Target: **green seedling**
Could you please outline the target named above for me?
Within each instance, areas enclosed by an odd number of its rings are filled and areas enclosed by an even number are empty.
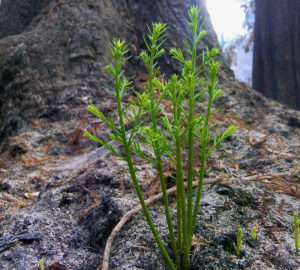
[[[117,102],[118,118],[118,123],[107,117],[95,105],[89,105],[87,109],[107,124],[112,132],[110,138],[120,143],[125,147],[123,153],[119,153],[109,141],[102,140],[86,131],[83,135],[101,144],[127,163],[132,180],[144,214],[157,244],[170,269],[185,270],[190,269],[190,252],[201,198],[203,179],[206,174],[205,167],[207,159],[218,146],[228,137],[234,134],[236,127],[231,125],[223,132],[209,121],[212,113],[212,103],[223,93],[217,86],[220,63],[213,60],[218,52],[217,48],[207,49],[200,53],[197,47],[200,41],[206,33],[199,25],[199,9],[194,6],[188,12],[189,18],[187,22],[192,36],[185,42],[185,54],[181,49],[175,48],[170,50],[171,57],[177,60],[182,69],[181,74],[171,76],[168,80],[160,75],[160,69],[157,59],[165,53],[163,45],[167,38],[166,33],[166,25],[161,23],[153,23],[144,41],[146,49],[140,53],[140,58],[144,63],[148,71],[148,78],[143,91],[137,92],[128,105],[122,102],[124,96],[129,94],[128,90],[135,91],[132,88],[133,82],[125,77],[123,66],[128,59],[128,47],[125,41],[114,39],[109,47],[113,60],[107,65],[106,70],[114,77],[114,90]],[[140,187],[132,157],[134,153],[157,168],[163,194],[165,213],[174,260],[168,254],[151,218]],[[164,168],[166,162],[173,163],[176,168],[176,178],[177,230],[175,231],[172,221],[167,192]],[[194,178],[199,179],[195,198],[193,198],[193,183]],[[194,159],[201,160],[200,169],[194,169]],[[130,130],[125,128],[125,121],[129,124]],[[187,160],[183,160],[183,153],[187,153]],[[165,99],[171,106],[165,107]],[[164,116],[162,112],[170,110],[168,114]],[[187,183],[187,193],[184,184],[185,179]],[[205,108],[202,103],[207,100]]]
[[[252,236],[255,241],[257,236],[256,234],[257,230],[256,232],[256,227],[253,227],[251,232],[251,236]]]
[[[238,257],[240,256],[240,252],[242,247],[243,240],[242,242],[243,234],[241,227],[238,231],[237,239],[237,243],[233,243],[233,244],[235,251],[235,252]]]
[[[40,270],[44,270],[44,264],[43,259],[41,259],[40,264]]]
[[[293,229],[294,227],[294,236],[296,252],[298,252],[299,257],[300,256],[300,252],[299,235],[299,225],[298,212],[294,212]]]

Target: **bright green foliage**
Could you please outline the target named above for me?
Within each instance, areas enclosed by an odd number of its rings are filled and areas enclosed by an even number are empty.
[[[44,270],[45,268],[44,269],[44,264],[43,259],[41,259],[40,264],[40,270]]]
[[[251,232],[251,236],[252,236],[255,241],[257,236],[256,233],[256,227],[253,227]]]
[[[299,235],[299,225],[298,212],[294,212],[294,218],[293,222],[294,234],[295,245],[296,251],[297,251],[299,256],[300,256],[300,252]]]
[[[243,234],[241,227],[238,231],[237,239],[237,243],[233,243],[233,244],[235,251],[235,252],[238,257],[240,256],[240,252],[242,247],[243,240],[242,242]]]
[[[138,93],[127,106],[122,103],[122,98],[130,88],[132,82],[126,79],[122,67],[128,58],[126,56],[128,50],[125,41],[115,40],[109,45],[113,60],[105,69],[114,77],[115,87],[115,92],[118,108],[119,123],[115,124],[112,120],[106,117],[93,105],[89,105],[87,109],[105,122],[113,130],[110,138],[122,143],[125,150],[123,155],[119,153],[106,141],[101,140],[86,131],[84,135],[101,144],[122,159],[127,161],[130,173],[132,179],[145,216],[156,241],[163,255],[171,269],[186,270],[190,268],[190,252],[201,196],[206,161],[216,147],[226,138],[234,134],[236,127],[231,125],[222,133],[218,127],[217,135],[213,134],[214,126],[210,125],[209,121],[212,111],[212,102],[223,93],[217,87],[217,75],[220,64],[213,59],[219,50],[206,48],[199,56],[197,46],[206,32],[199,27],[199,9],[194,6],[189,10],[189,25],[192,35],[188,42],[184,40],[186,56],[181,49],[173,48],[170,52],[171,56],[178,61],[182,68],[181,75],[173,75],[167,82],[159,73],[160,68],[156,60],[166,52],[162,47],[166,39],[166,24],[153,23],[145,39],[147,50],[140,52],[140,58],[148,69],[148,80],[145,84],[144,92]],[[174,263],[167,253],[163,243],[156,230],[145,203],[136,175],[136,169],[133,165],[132,158],[133,152],[157,168],[162,188],[166,219],[174,257]],[[164,164],[163,159],[167,158],[176,165],[177,209],[177,229],[176,234],[172,223],[164,173]],[[163,116],[163,99],[168,99],[171,104],[172,116]],[[192,187],[194,178],[198,178],[199,182],[196,195],[194,200]],[[201,166],[199,171],[194,168],[194,159],[201,157]],[[207,106],[204,113],[200,112],[199,108],[205,99],[207,99]],[[188,155],[187,160],[182,160],[182,151],[187,151]],[[124,121],[130,123],[131,129],[126,131]],[[186,194],[183,180],[187,180],[187,192]],[[183,173],[187,166],[187,174]]]

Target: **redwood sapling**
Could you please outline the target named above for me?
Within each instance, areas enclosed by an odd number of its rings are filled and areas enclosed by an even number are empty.
[[[193,36],[184,42],[186,54],[180,49],[174,47],[170,52],[171,56],[178,61],[182,69],[181,74],[174,74],[168,81],[161,75],[160,68],[157,61],[165,52],[163,45],[167,38],[166,33],[166,25],[161,23],[153,23],[144,41],[146,49],[140,53],[140,58],[144,63],[148,71],[148,78],[143,91],[137,92],[128,104],[124,104],[122,98],[127,95],[133,84],[131,80],[126,79],[123,67],[127,59],[128,47],[126,42],[115,38],[109,46],[113,61],[105,68],[113,76],[118,115],[118,123],[107,117],[94,105],[90,105],[86,108],[105,122],[110,128],[112,132],[110,138],[122,144],[124,148],[123,153],[119,153],[108,141],[102,140],[86,131],[84,135],[101,144],[120,158],[127,162],[132,181],[147,221],[157,244],[170,269],[185,270],[190,269],[190,253],[202,192],[202,188],[205,172],[206,160],[223,140],[235,133],[236,127],[231,125],[222,133],[219,128],[215,136],[214,127],[210,122],[213,102],[223,93],[217,86],[220,63],[214,60],[218,52],[217,48],[207,49],[199,53],[198,46],[206,31],[199,27],[199,9],[194,6],[188,12],[189,18],[188,25]],[[159,235],[145,203],[136,173],[137,169],[133,163],[133,154],[137,155],[157,168],[163,194],[165,213],[174,260],[170,256],[167,252],[164,244]],[[176,168],[176,186],[177,226],[176,231],[172,222],[164,172],[166,162],[173,163]],[[194,178],[199,180],[195,198],[194,200],[192,187]],[[196,158],[201,160],[200,169],[195,169],[194,162]],[[199,109],[205,99],[207,100],[207,105],[203,111]],[[166,99],[172,105],[168,108],[163,105]],[[187,160],[183,160],[183,151],[188,151]],[[125,129],[125,122],[129,123],[130,129]],[[185,192],[184,181],[187,180],[187,192]],[[168,115],[163,113],[168,110],[172,110]]]

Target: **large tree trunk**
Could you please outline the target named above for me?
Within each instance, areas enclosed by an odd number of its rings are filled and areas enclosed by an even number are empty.
[[[45,4],[50,2],[50,0],[21,0],[23,1],[15,0],[8,1],[0,1],[1,5],[0,10],[0,39],[1,39],[7,36],[21,33],[32,21],[39,13],[40,9],[45,6]]]
[[[277,100],[294,108],[300,109],[300,18],[300,0],[256,0],[256,17],[254,39],[254,52],[253,75],[253,87],[268,97]]]
[[[185,1],[177,0],[138,0],[89,0],[43,1],[36,7],[36,0],[17,1],[3,0],[0,7],[1,23],[5,28],[0,29],[0,37],[7,37],[0,40],[0,142],[8,136],[16,135],[18,131],[32,120],[46,117],[50,117],[52,121],[66,119],[72,115],[72,110],[84,105],[82,100],[87,100],[92,103],[96,101],[97,91],[103,87],[103,82],[107,83],[110,79],[105,70],[105,57],[109,57],[108,42],[115,37],[127,40],[130,44],[130,50],[135,56],[128,65],[131,75],[140,76],[143,66],[137,58],[138,52],[145,47],[143,39],[148,25],[153,21],[160,21],[168,24],[168,40],[166,44],[166,49],[176,46],[182,46],[184,35],[188,30],[185,21],[188,8],[193,4],[201,5],[201,15],[206,22],[205,26],[209,31],[199,48],[218,46],[217,36],[214,32],[206,9],[204,0],[189,0]],[[162,71],[168,73],[178,70],[178,64],[166,55],[161,61]],[[25,4],[25,10],[16,6]],[[13,19],[18,16],[25,19]]]

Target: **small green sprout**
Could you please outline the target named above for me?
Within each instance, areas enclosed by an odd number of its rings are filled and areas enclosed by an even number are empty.
[[[300,256],[300,252],[299,235],[299,225],[298,212],[294,212],[294,219],[293,223],[294,233],[295,244],[296,252],[297,250],[299,256]]]
[[[257,236],[256,234],[257,230],[256,232],[256,227],[253,227],[251,232],[251,236],[252,236],[255,241]]]
[[[241,227],[238,231],[237,239],[237,243],[235,244],[234,242],[233,244],[235,251],[236,254],[239,258],[240,254],[240,250],[241,251],[243,234]]]
[[[40,270],[44,270],[45,268],[44,267],[44,263],[43,259],[41,259],[40,264]]]

